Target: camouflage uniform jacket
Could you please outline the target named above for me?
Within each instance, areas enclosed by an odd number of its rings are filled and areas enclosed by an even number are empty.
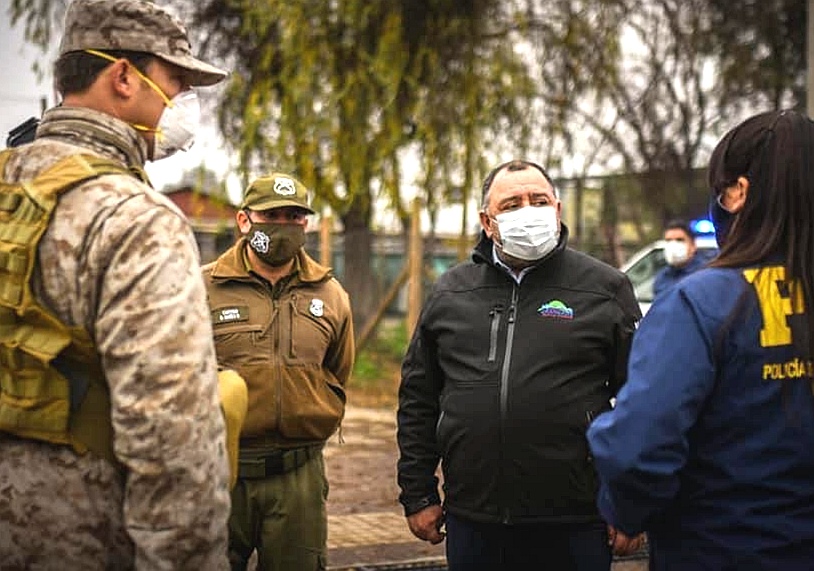
[[[0,434],[0,565],[4,569],[227,569],[228,471],[223,420],[219,407],[215,357],[196,243],[185,217],[168,199],[130,175],[106,175],[86,182],[63,194],[39,246],[33,288],[37,298],[67,324],[83,326],[95,341],[110,391],[114,449],[122,470],[90,454],[78,455],[70,448]],[[4,177],[8,180],[29,179],[68,154],[91,152],[136,168],[143,167],[147,147],[135,130],[110,116],[80,108],[55,108],[46,113],[33,143],[22,148],[9,160]]]
[[[343,387],[349,378],[354,362],[354,339],[349,297],[328,268],[319,265],[301,249],[295,260],[295,272],[273,285],[250,270],[245,255],[246,241],[242,239],[214,262],[204,266],[219,366],[236,370],[246,380],[249,394],[249,407],[241,438],[241,448],[290,448],[324,441],[336,430],[344,414],[345,394]]]

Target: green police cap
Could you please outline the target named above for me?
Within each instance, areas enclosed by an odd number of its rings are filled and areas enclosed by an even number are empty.
[[[254,180],[245,191],[241,209],[247,209],[259,211],[288,206],[299,207],[313,214],[315,212],[311,209],[308,190],[302,183],[289,175],[281,173],[273,173]]]

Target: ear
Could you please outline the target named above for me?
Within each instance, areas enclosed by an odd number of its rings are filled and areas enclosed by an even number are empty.
[[[236,214],[236,222],[241,234],[246,235],[249,231],[251,226],[251,222],[246,211],[242,210],[238,210]]]
[[[133,97],[138,86],[139,82],[136,74],[130,72],[130,64],[124,59],[119,59],[113,63],[103,73],[108,74],[110,83],[115,94],[125,99]]]
[[[750,184],[748,179],[741,175],[734,184],[724,190],[721,200],[724,207],[731,213],[738,213],[743,207],[747,198]]]
[[[479,217],[481,225],[488,238],[492,239],[492,234],[493,234],[491,226],[491,220],[486,212],[485,213],[482,209],[479,213]]]

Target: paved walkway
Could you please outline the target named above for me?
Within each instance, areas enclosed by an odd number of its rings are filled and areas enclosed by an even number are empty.
[[[445,568],[444,545],[432,546],[415,538],[410,532],[402,515],[393,513],[379,512],[332,516],[328,517],[328,558],[330,571],[362,571],[376,569],[408,569]]]
[[[379,512],[381,513],[363,513],[328,517],[328,549],[334,549],[383,544],[411,543],[419,541],[410,532],[402,515],[398,514]]]
[[[445,568],[444,543],[434,546],[418,540],[410,532],[397,499],[398,491],[395,481],[395,411],[349,407],[343,424],[344,444],[339,444],[337,437],[330,439],[325,450],[330,486],[328,517],[328,559],[330,571],[365,571],[395,569],[441,569]],[[646,561],[617,561],[613,565],[613,571],[642,571],[646,569]]]

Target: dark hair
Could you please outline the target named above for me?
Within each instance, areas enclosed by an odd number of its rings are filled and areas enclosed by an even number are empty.
[[[73,51],[62,55],[54,64],[54,80],[56,88],[62,95],[84,92],[91,86],[101,72],[114,62],[83,51]],[[124,58],[134,65],[139,71],[146,75],[146,68],[155,56],[149,53],[124,50],[104,50],[103,52],[117,59]]]
[[[710,265],[720,267],[742,267],[759,264],[776,257],[783,262],[792,300],[801,294],[806,308],[807,331],[795,334],[795,342],[805,338],[809,357],[814,356],[814,248],[814,167],[814,122],[804,115],[794,111],[773,111],[751,117],[727,133],[716,147],[710,159],[709,182],[715,197],[742,176],[750,182],[743,208],[735,216],[719,255]]]
[[[692,230],[688,222],[682,219],[674,219],[669,221],[665,226],[664,231],[675,230],[680,230],[684,232],[691,241],[695,241],[695,234]]]
[[[540,171],[553,188],[555,197],[558,195],[553,181],[544,168],[538,164],[527,160],[516,159],[505,162],[499,165],[490,171],[484,180],[482,187],[482,196],[481,205],[484,210],[487,207],[490,189],[496,175],[503,170],[507,170],[513,172],[525,170],[528,168],[534,168]]]

